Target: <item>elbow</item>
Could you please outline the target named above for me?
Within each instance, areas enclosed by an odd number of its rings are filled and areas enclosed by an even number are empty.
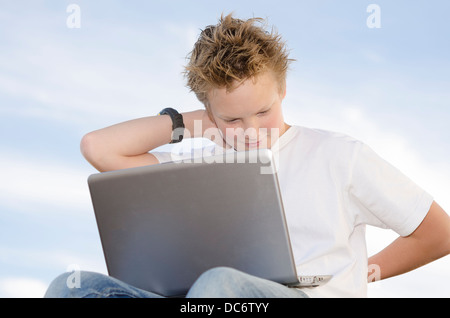
[[[99,139],[95,132],[91,132],[83,136],[80,143],[80,149],[81,153],[86,160],[99,171],[103,170],[101,167],[102,157],[101,142],[97,139]]]
[[[93,146],[94,140],[93,133],[89,133],[85,135],[84,135],[80,143],[80,150],[85,159],[89,161],[93,156],[95,152],[95,146]]]

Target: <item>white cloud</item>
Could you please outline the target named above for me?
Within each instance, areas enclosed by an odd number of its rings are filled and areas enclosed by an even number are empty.
[[[182,73],[185,62],[184,58],[191,49],[197,34],[195,27],[191,25],[181,25],[171,22],[142,29],[133,28],[123,25],[105,25],[97,21],[92,27],[92,32],[84,34],[81,47],[78,37],[72,42],[69,34],[43,29],[32,36],[24,32],[19,32],[17,40],[21,45],[10,45],[0,53],[0,92],[6,97],[10,97],[14,104],[3,103],[2,112],[53,119],[59,121],[81,123],[104,119],[114,121],[154,114],[163,107],[173,105],[200,105],[185,87]],[[109,37],[115,33],[119,38]],[[118,38],[125,43],[118,44]],[[102,37],[101,44],[97,37]]]
[[[68,266],[72,265],[76,265],[82,270],[92,271],[106,273],[106,269],[102,251],[100,246],[100,242],[95,242],[99,244],[91,244],[89,247],[85,247],[81,252],[68,249],[67,250],[45,249],[37,246],[15,247],[0,246],[0,259],[2,266],[12,266],[20,264],[21,267],[25,268],[30,272],[38,272],[43,269],[48,270],[53,270],[56,275],[67,270]]]
[[[364,49],[360,51],[362,55],[368,62],[371,62],[377,64],[385,62],[385,59],[380,53],[373,50]]]
[[[183,25],[177,24],[171,21],[164,22],[164,28],[171,34],[175,37],[179,38],[186,55],[191,51],[198,38],[200,32],[200,28],[196,27],[193,25]]]
[[[80,251],[75,251],[69,248],[64,250],[48,249],[42,248],[37,245],[33,245],[25,247],[18,247],[14,248],[5,246],[0,246],[0,282],[0,297],[39,298],[43,296],[51,281],[59,275],[67,271],[72,271],[75,267],[77,270],[90,271],[106,274],[108,274],[99,242],[91,242],[88,248],[81,249]],[[21,271],[27,274],[13,274],[7,270],[11,268],[14,272]],[[35,244],[40,243],[36,239]]]
[[[0,279],[0,297],[5,298],[42,298],[47,290],[48,284],[40,280],[34,278],[24,277],[8,277]]]
[[[2,206],[29,212],[39,210],[40,212],[53,210],[58,211],[72,212],[75,211],[79,214],[92,209],[90,201],[89,192],[87,184],[87,178],[92,171],[80,169],[65,165],[60,162],[40,162],[35,158],[30,158],[28,154],[13,154],[10,152],[4,152],[0,154],[0,174],[2,177],[0,183],[0,201]],[[48,206],[54,208],[49,210]]]

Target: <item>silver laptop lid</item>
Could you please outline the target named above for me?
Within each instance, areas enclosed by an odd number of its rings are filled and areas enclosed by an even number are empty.
[[[293,284],[298,282],[275,168],[270,150],[259,150],[247,152],[234,153],[194,160],[193,163],[170,163],[91,175],[88,181],[108,271],[110,275],[139,288],[167,296],[184,295],[199,276],[208,269],[220,266],[231,267],[253,275],[285,284]]]

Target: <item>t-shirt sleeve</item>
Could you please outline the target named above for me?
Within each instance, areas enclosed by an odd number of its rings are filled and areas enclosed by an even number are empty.
[[[189,149],[187,152],[186,149],[182,147],[174,147],[171,152],[152,152],[151,154],[155,156],[157,160],[161,163],[178,162],[183,161],[188,162],[196,158],[212,156],[216,154],[220,154],[224,151],[221,148],[214,145],[210,145],[202,148],[197,148]]]
[[[171,162],[173,161],[172,154],[169,152],[152,152],[151,154],[156,157],[156,158],[159,162],[160,163],[164,163]]]
[[[430,195],[396,168],[377,155],[373,150],[366,145],[361,143],[355,153],[349,188],[350,205],[359,223],[364,223],[384,228],[390,228],[396,232],[401,236],[407,236],[414,232],[423,220],[430,209],[433,199]]]

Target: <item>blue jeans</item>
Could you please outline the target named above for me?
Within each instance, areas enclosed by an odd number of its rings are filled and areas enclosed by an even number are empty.
[[[252,276],[234,269],[223,267],[219,267],[210,270],[201,275],[193,285],[186,296],[188,298],[307,298],[308,296],[298,289],[292,288],[267,280]],[[50,285],[45,295],[48,298],[163,298],[162,296],[136,288],[130,285],[108,276],[102,274],[82,271],[79,277],[80,285],[76,287],[69,287],[68,281],[72,273],[65,273],[56,278]]]

